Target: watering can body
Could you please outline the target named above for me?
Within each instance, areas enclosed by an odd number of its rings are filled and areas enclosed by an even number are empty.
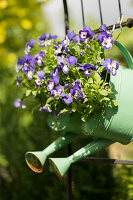
[[[119,68],[116,76],[111,76],[110,85],[113,91],[113,97],[118,103],[118,107],[117,107],[113,109],[108,106],[106,110],[106,115],[102,117],[98,116],[97,120],[92,121],[91,119],[88,119],[84,126],[84,131],[85,129],[86,134],[94,136],[97,138],[100,138],[109,139],[115,142],[119,142],[123,144],[127,144],[131,142],[133,138],[133,70],[125,67],[119,67]],[[95,126],[91,127],[94,122],[95,121]]]

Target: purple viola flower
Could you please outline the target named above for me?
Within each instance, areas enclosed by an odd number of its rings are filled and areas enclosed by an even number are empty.
[[[92,39],[95,34],[91,29],[89,26],[84,26],[83,29],[84,31],[88,31],[88,35],[89,39]]]
[[[36,41],[32,39],[26,44],[25,50],[25,54],[29,54],[31,50],[31,49],[34,45],[34,44]]]
[[[42,82],[45,78],[44,77],[45,72],[43,71],[38,71],[37,73],[38,77],[39,78],[35,80],[35,85],[40,88],[42,87]]]
[[[69,62],[68,58],[65,59],[59,56],[58,56],[56,60],[57,60],[57,62],[61,67],[64,73],[68,73],[69,69]]]
[[[106,32],[107,31],[106,24],[102,24],[99,28],[99,29],[102,33],[103,31]]]
[[[55,86],[55,84],[54,80],[51,80],[47,81],[47,87],[48,91],[52,91]]]
[[[68,59],[66,57],[64,64],[63,62],[62,69],[63,71],[66,75],[69,71],[69,66]]]
[[[61,71],[61,67],[59,66],[55,68],[53,72],[51,72],[50,76],[51,74],[51,76],[55,76],[59,75]]]
[[[14,105],[16,108],[20,108],[25,109],[26,107],[23,103],[22,105],[22,101],[20,99],[16,99],[14,102]]]
[[[40,78],[39,78],[35,80],[35,86],[41,88],[42,86],[42,80],[41,82]]]
[[[68,47],[70,43],[70,41],[67,35],[66,35],[64,40],[62,42],[62,46],[64,47]]]
[[[97,68],[95,66],[91,65],[87,67],[84,72],[86,76],[90,76],[92,72],[97,70]]]
[[[15,68],[17,73],[18,72],[21,70],[24,60],[25,59],[21,59],[19,56],[18,59],[18,60]]]
[[[27,79],[30,80],[31,80],[34,74],[34,72],[32,71],[28,71],[27,74]]]
[[[58,44],[60,45],[55,45],[54,48],[54,54],[57,56],[61,54],[62,54],[62,50],[63,50],[62,44]]]
[[[103,42],[104,38],[107,38],[108,36],[109,35],[105,32],[101,32],[103,33],[99,33],[95,38],[96,40],[97,38],[100,44]]]
[[[97,38],[99,42],[102,46],[102,47],[108,50],[109,49],[113,46],[114,41],[113,41],[112,37],[111,37],[105,32],[101,33],[99,33],[95,38],[96,40]]]
[[[68,59],[69,65],[75,65],[75,63],[76,63],[78,59],[77,58],[73,56],[69,56]]]
[[[111,59],[107,59],[102,62],[102,65],[106,67],[108,73],[113,75],[114,77],[116,75],[117,71],[117,70],[119,67],[119,65],[117,61],[112,61],[112,57]]]
[[[81,51],[78,53],[82,56],[85,54],[83,53],[85,52]]]
[[[79,85],[80,84],[80,80],[76,79],[78,80],[75,80],[72,84],[73,86],[78,84]]]
[[[79,37],[81,41],[82,39],[83,43],[87,38],[92,39],[95,34],[94,33],[90,28],[91,27],[85,26],[82,28],[84,29],[79,31]]]
[[[83,43],[88,37],[88,31],[86,30],[80,30],[79,33],[79,37],[81,41],[82,39]]]
[[[43,71],[38,71],[37,74],[39,79],[42,81],[45,79],[44,76],[45,72]]]
[[[39,111],[43,112],[41,111],[45,110],[47,112],[52,112],[51,108],[47,105],[45,105],[41,107],[40,106]]]
[[[73,42],[76,43],[80,44],[80,37],[78,35],[73,38]]]
[[[90,76],[90,75],[92,72],[97,70],[97,68],[96,67],[92,65],[87,63],[85,64],[83,64],[77,63],[78,67],[79,65],[79,69],[80,71],[84,71],[84,72],[86,76]]]
[[[107,30],[107,28],[105,24],[104,24],[100,26],[99,29],[101,32],[104,32],[108,34],[108,37],[112,37],[112,35],[111,31]]]
[[[52,76],[51,75],[50,80],[54,82],[56,86],[59,82],[59,77],[57,76]]]
[[[70,57],[66,58],[65,59],[59,56],[58,56],[56,60],[57,60],[57,62],[61,67],[63,71],[63,72],[67,74],[69,71],[69,66],[71,65],[75,65],[76,61],[77,63],[77,58],[73,56],[68,56]]]
[[[45,52],[43,51],[41,51],[35,55],[34,58],[38,65],[41,66],[42,66],[44,58]]]
[[[111,37],[105,37],[101,44],[103,48],[107,49],[108,50],[112,48],[114,41]]]
[[[23,68],[22,66],[23,72],[27,74],[28,72],[29,71],[33,71],[34,72],[36,68],[35,66],[36,60],[35,62],[34,58],[29,55],[26,55],[22,57],[24,58],[23,64]]]
[[[51,95],[54,97],[58,97],[56,96],[61,97],[63,94],[64,89],[63,86],[57,86],[56,88],[51,91]]]
[[[44,47],[45,45],[45,41],[48,37],[48,35],[49,34],[45,33],[43,34],[39,37],[38,38],[38,43],[40,47]]]
[[[54,41],[57,37],[57,35],[51,35],[50,33],[50,39],[54,39]]]
[[[49,39],[52,39],[52,36],[47,34],[48,33],[45,33],[41,35],[38,39],[38,43],[40,47],[49,46],[51,44],[51,40]]]
[[[53,35],[45,33],[43,34],[41,35],[43,36],[38,37],[38,43],[40,47],[49,46],[51,43],[51,39],[55,39],[58,37],[55,35]]]
[[[18,75],[17,78],[16,76],[17,80],[16,85],[18,89],[22,81]]]
[[[72,40],[75,36],[76,35],[74,31],[70,32],[70,30],[69,29],[67,32],[68,39],[71,40]]]
[[[69,84],[65,84],[63,87],[64,91],[66,89],[71,89],[71,86]]]
[[[73,88],[70,90],[71,95],[74,96],[75,99],[79,100],[83,100],[85,97],[85,96],[81,90],[81,87],[77,84],[71,87]]]
[[[58,76],[61,70],[61,69],[60,65],[59,67],[56,67],[53,72],[51,72],[50,76],[50,80],[53,80],[55,83],[56,86],[59,82],[59,77]]]
[[[65,103],[69,105],[70,104],[73,102],[71,95],[67,94],[63,94],[65,95],[62,95],[62,99]]]

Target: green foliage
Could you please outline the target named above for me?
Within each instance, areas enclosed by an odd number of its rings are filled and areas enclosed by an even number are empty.
[[[22,100],[29,96],[33,96],[39,100],[37,105],[33,109],[37,109],[41,108],[46,107],[50,110],[49,112],[55,111],[58,112],[58,116],[62,114],[68,113],[77,112],[81,115],[81,118],[84,122],[88,116],[95,116],[99,111],[102,116],[105,112],[105,108],[108,103],[115,106],[116,104],[112,99],[111,94],[112,92],[107,79],[108,75],[109,75],[105,67],[106,66],[102,66],[102,61],[104,61],[103,54],[103,49],[101,45],[98,40],[94,37],[91,39],[87,38],[84,43],[81,39],[79,42],[75,42],[74,39],[70,41],[67,35],[63,41],[59,41],[53,40],[51,35],[47,35],[42,41],[45,45],[35,43],[31,48],[27,56],[34,60],[35,70],[32,70],[32,64],[28,64],[31,66],[31,69],[25,72],[23,68],[27,65],[24,55],[23,60],[24,64],[21,63],[17,64],[18,70],[18,75],[21,81],[20,86],[26,90],[23,96]],[[60,81],[55,85],[53,83],[52,89],[48,89],[48,82],[51,81],[52,83],[51,73],[57,73],[54,71],[57,69],[61,71],[56,75],[52,75]],[[80,70],[79,65],[85,65],[85,64],[90,66],[85,70]],[[69,98],[71,98],[70,102],[64,100],[63,95],[68,95]],[[41,62],[35,61],[35,57],[39,55],[41,58]],[[38,72],[44,73],[43,78],[39,78]],[[68,72],[64,72],[62,65],[68,68]],[[69,63],[69,58],[72,58],[74,64]],[[78,94],[72,95],[71,89]],[[78,88],[78,90],[73,87],[74,83]],[[32,73],[29,79],[28,73]],[[74,82],[78,80],[79,84]],[[56,93],[53,96],[52,92]],[[57,49],[54,48],[56,44]],[[61,89],[56,90],[57,87]],[[49,102],[49,96],[51,100]],[[65,88],[66,84],[68,87]],[[60,59],[62,61],[57,61]],[[43,56],[40,55],[43,53]]]

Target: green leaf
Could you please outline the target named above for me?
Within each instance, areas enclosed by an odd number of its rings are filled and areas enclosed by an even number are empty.
[[[58,115],[58,116],[65,113],[69,111],[68,109],[64,109],[60,111]]]
[[[93,83],[93,79],[91,78],[89,78],[88,83],[91,83],[89,84]]]
[[[99,93],[104,96],[107,96],[108,95],[108,91],[103,89],[104,90],[99,90]]]
[[[35,97],[37,95],[37,91],[32,91],[32,93]]]
[[[25,94],[26,96],[26,97],[30,95],[32,91],[31,90],[27,90]]]
[[[53,97],[49,97],[51,98],[48,98],[46,104],[48,104],[55,99]]]
[[[118,106],[118,102],[116,100],[112,100],[114,106]]]
[[[97,73],[94,74],[94,78],[97,84],[98,83],[101,81],[101,76]]]

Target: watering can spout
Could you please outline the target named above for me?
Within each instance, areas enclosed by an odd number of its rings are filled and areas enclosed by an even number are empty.
[[[75,138],[76,138],[76,134],[68,133],[65,134],[65,135],[59,138],[42,151],[28,152],[25,154],[25,159],[27,164],[31,170],[37,173],[41,173],[43,171],[43,167],[46,160],[49,155],[58,150],[64,146],[68,144]]]
[[[27,152],[25,155],[25,159],[27,164],[31,170],[37,173],[41,173],[43,171],[43,167],[46,159],[47,158],[47,154],[45,152],[41,151],[37,151],[35,152]]]
[[[56,174],[58,178],[62,179],[62,178],[69,168],[71,164],[81,159],[98,151],[108,146],[113,143],[114,143],[113,141],[105,139],[98,139],[94,141],[83,147],[76,152],[70,156],[66,158],[52,158],[48,159],[50,160],[51,168],[52,166],[53,170]]]

